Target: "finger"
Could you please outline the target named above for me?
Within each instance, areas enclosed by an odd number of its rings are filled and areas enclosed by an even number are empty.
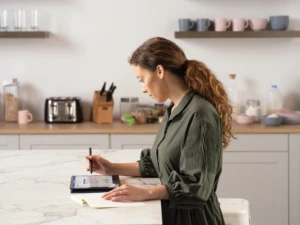
[[[103,194],[102,197],[104,197],[112,194],[116,195],[116,193],[123,194],[121,193],[125,190],[121,188],[122,186],[118,188],[116,188],[110,191]]]
[[[107,200],[109,200],[116,197],[120,196],[127,195],[128,191],[127,191],[120,189],[116,189],[112,191],[105,194],[105,196],[103,195],[102,197]]]
[[[129,191],[124,189],[120,189],[118,192],[119,195],[126,195],[130,192]]]
[[[114,194],[115,190],[114,190],[107,192],[102,195],[102,199],[103,198],[107,196]]]
[[[92,166],[94,170],[98,169],[98,164],[93,162],[92,165]]]
[[[101,156],[97,155],[88,155],[84,157],[88,160],[93,160],[97,161],[101,160]]]
[[[109,200],[114,197],[118,197],[119,193],[118,195],[118,192],[113,192],[109,194],[104,197],[104,199]]]
[[[85,165],[86,171],[90,171],[90,163],[89,165],[90,161],[88,160],[86,160]]]
[[[88,160],[92,160],[93,158],[92,154],[91,156],[89,155],[84,157]]]
[[[124,195],[119,195],[121,196],[114,197],[110,199],[111,201],[115,202],[124,201],[128,201],[128,196]]]
[[[101,196],[103,198],[109,195],[109,192],[106,193]]]

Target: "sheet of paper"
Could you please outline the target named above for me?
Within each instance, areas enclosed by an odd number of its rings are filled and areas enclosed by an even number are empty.
[[[81,194],[83,193],[77,194],[78,193],[74,194],[71,194],[71,199],[81,204],[85,204],[85,203],[91,207],[96,208],[101,208],[120,207],[126,207],[143,205],[146,203],[140,202],[113,202],[109,200],[106,200],[100,197],[105,193],[87,193]]]

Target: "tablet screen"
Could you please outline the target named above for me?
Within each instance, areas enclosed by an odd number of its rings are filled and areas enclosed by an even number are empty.
[[[107,187],[111,188],[115,187],[115,184],[113,182],[112,176],[92,176],[84,175],[78,176],[78,175],[73,177],[73,188],[84,188],[103,187]]]

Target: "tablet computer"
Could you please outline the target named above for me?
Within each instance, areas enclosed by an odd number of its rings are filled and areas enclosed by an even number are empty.
[[[109,176],[103,175],[74,175],[71,177],[70,188],[71,193],[76,193],[76,192],[80,193],[85,192],[106,192],[120,186],[120,180],[118,175]]]

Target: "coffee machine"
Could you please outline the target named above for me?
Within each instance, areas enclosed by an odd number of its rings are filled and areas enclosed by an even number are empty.
[[[44,119],[46,123],[79,123],[83,121],[82,110],[80,99],[79,97],[51,97],[46,99],[45,104],[45,108]]]

